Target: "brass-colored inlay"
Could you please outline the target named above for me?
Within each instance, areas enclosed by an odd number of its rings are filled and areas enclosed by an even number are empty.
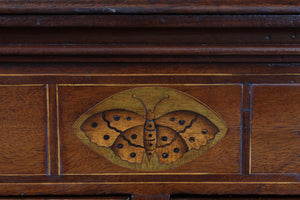
[[[175,89],[160,87],[141,87],[123,91],[103,100],[91,109],[82,115],[73,125],[73,131],[76,135],[84,144],[97,153],[116,164],[129,168],[139,170],[163,170],[176,167],[191,161],[202,154],[206,152],[224,138],[228,129],[224,122],[216,113],[203,103],[191,96]],[[148,146],[150,142],[152,145]]]
[[[161,86],[224,86],[224,85],[228,86],[233,85],[231,86],[239,85],[243,85],[239,83],[219,84],[201,84],[197,83],[193,84],[185,83],[177,83],[179,84],[173,83],[164,84],[156,83],[151,83],[147,84],[143,83],[141,84],[57,84],[61,87],[77,87],[94,86],[94,87],[101,86],[140,86],[145,86],[149,87],[156,86],[160,87]]]
[[[57,138],[58,152],[57,150],[58,156],[57,154],[58,162],[58,175],[61,175],[61,152],[60,135],[60,131],[59,126],[60,126],[59,122],[60,124],[59,113],[59,85],[56,85],[56,107],[57,111],[56,109],[57,119]]]
[[[291,184],[300,184],[300,182],[58,182],[54,183],[42,182],[29,183],[31,182],[27,183],[0,183],[0,185],[68,185],[83,185],[81,184],[90,185],[113,185],[132,184],[214,184],[212,185],[221,184],[243,184],[247,185],[256,184],[274,184],[278,185],[282,184],[286,185]]]
[[[51,163],[52,159],[51,157],[50,138],[50,109],[49,92],[50,92],[49,90],[49,86],[47,83],[46,88],[46,97],[47,113],[47,152],[48,150],[47,155],[48,156],[47,163],[48,167],[47,168],[47,174],[50,175],[51,175]]]
[[[0,74],[0,76],[46,76],[120,76],[124,77],[129,76],[299,76],[300,74],[300,73],[284,73],[264,74],[246,74],[240,73],[242,74],[221,73],[209,73],[205,74],[205,73],[179,74],[167,74],[163,73],[149,74],[151,73],[143,74],[95,74],[97,73],[89,74],[83,74],[85,73],[79,74],[81,73],[75,74],[77,73],[72,74],[56,73],[58,74],[52,73],[46,73],[42,74]]]

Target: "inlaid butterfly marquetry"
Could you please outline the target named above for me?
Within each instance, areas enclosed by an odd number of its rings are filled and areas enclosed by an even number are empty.
[[[226,136],[227,127],[221,118],[213,111],[201,102],[190,96],[180,91],[168,88],[152,87],[145,87],[143,88],[135,88],[118,93],[102,101],[90,110],[82,115],[73,125],[74,132],[83,143],[99,154],[111,161],[122,166],[139,170],[163,170],[181,165],[194,159],[206,151]]]

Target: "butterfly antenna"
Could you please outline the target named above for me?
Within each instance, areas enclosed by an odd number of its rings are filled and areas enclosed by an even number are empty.
[[[158,101],[155,105],[153,109],[153,113],[154,112],[158,104],[162,102],[164,100],[170,97],[168,96],[170,95],[168,95],[164,97]]]
[[[132,97],[138,100],[143,106],[147,114],[147,112],[148,112],[146,107],[142,100],[139,98],[134,94],[133,93]]]

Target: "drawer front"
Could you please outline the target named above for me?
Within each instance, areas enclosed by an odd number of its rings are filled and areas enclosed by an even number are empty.
[[[10,67],[1,67],[0,106],[1,129],[0,152],[0,195],[95,195],[114,194],[157,195],[164,194],[179,197],[183,194],[208,195],[214,194],[223,195],[233,194],[240,195],[254,194],[259,195],[276,195],[299,194],[299,84],[289,82],[297,76],[277,75],[287,69],[275,67],[274,70],[269,69],[261,75],[252,72],[253,67],[237,66],[233,74],[228,73],[234,68],[226,68],[224,64],[209,64],[205,67],[195,64],[110,64],[74,64],[58,65],[54,63],[40,68],[34,65],[29,68],[20,64]],[[147,147],[147,134],[151,129],[145,125],[155,124],[155,149]],[[16,74],[19,69],[27,69],[28,74]],[[141,150],[143,157],[139,161],[138,154]],[[145,152],[155,154],[149,157]],[[270,71],[278,73],[266,75]],[[189,73],[183,73],[186,68]],[[138,124],[130,125],[132,121]],[[167,123],[161,119],[167,119]]]

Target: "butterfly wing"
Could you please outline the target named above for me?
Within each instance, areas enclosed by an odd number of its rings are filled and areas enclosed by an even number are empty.
[[[175,111],[166,114],[155,120],[155,123],[158,125],[170,127],[178,133],[186,132],[185,131],[186,129],[192,126],[192,124],[196,119],[198,114],[194,112],[186,111]]]
[[[109,127],[110,128],[114,129],[119,132],[123,132],[128,129],[136,126],[143,125],[145,121],[145,118],[142,116],[134,112],[130,111],[117,109],[118,110],[114,110],[104,111],[103,114],[103,118],[107,123]]]
[[[144,124],[145,120],[142,116],[134,112],[125,110],[109,110],[107,111],[101,112],[94,115],[89,118],[82,124],[81,129],[91,141],[99,146],[108,147],[112,146],[118,137],[127,130],[133,127],[139,126]]]
[[[160,163],[164,164],[168,164],[176,161],[184,155],[188,150],[188,148],[185,142],[176,131],[170,128],[163,126],[156,125],[157,133],[157,147],[155,151],[159,158]]]
[[[166,126],[176,131],[186,144],[189,150],[194,149],[200,149],[200,147],[206,145],[209,140],[214,139],[215,135],[219,132],[219,129],[211,122],[203,116],[197,113],[190,111],[175,111],[166,114],[155,120],[157,125]]]
[[[127,161],[131,163],[141,163],[145,152],[143,140],[143,136],[144,126],[138,126],[130,129],[119,135],[118,137],[112,146],[112,149],[116,155],[118,155],[122,160]]]
[[[188,146],[189,150],[192,149],[200,149],[200,147],[206,145],[208,141],[214,139],[216,134],[219,132],[219,129],[206,118],[200,115],[197,115],[197,119],[194,122],[190,128],[186,129],[186,131],[182,133],[180,133],[181,137],[185,140]]]

